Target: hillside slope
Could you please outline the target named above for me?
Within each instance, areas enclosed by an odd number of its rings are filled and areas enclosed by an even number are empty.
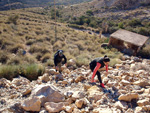
[[[90,3],[93,4],[95,8],[102,8],[107,7],[112,8],[127,9],[136,8],[142,5],[146,5],[150,4],[150,1],[148,0],[94,0]]]
[[[3,10],[16,9],[31,7],[42,7],[52,5],[54,4],[54,0],[0,0],[0,10]],[[68,5],[77,4],[79,3],[91,1],[92,0],[55,0],[56,5]]]
[[[49,16],[40,14],[41,9],[39,8],[34,8],[30,9],[25,9],[6,11],[1,11],[0,14],[0,25],[1,23],[0,30],[0,62],[3,64],[18,64],[27,62],[30,63],[39,62],[43,63],[47,63],[47,65],[53,65],[53,56],[57,49],[63,49],[68,59],[75,59],[80,67],[83,64],[88,65],[91,59],[95,57],[102,56],[107,53],[110,56],[114,58],[119,57],[120,57],[119,53],[114,49],[114,51],[106,50],[100,47],[100,44],[104,42],[104,41],[108,39],[101,39],[93,34],[89,34],[85,32],[77,30],[72,29],[66,26],[65,24],[57,23],[57,36],[55,39],[55,28],[54,23],[50,18]],[[22,56],[18,53],[21,49],[25,49],[27,51],[27,55],[26,56]]]

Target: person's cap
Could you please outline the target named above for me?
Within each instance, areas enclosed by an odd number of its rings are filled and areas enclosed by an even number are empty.
[[[61,50],[59,50],[59,55],[62,56],[63,55],[63,51]]]

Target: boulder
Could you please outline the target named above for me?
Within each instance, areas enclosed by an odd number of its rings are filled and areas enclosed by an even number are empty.
[[[136,93],[130,93],[126,94],[121,94],[118,99],[118,100],[122,101],[120,100],[125,101],[129,101],[129,102],[133,99],[138,99],[139,97],[140,96]]]
[[[44,85],[36,85],[36,87],[34,87],[33,91],[32,89],[31,97],[34,97],[35,96],[40,98],[41,102],[41,103],[43,106],[45,102],[63,102],[65,97],[55,86],[48,84]]]
[[[29,111],[40,111],[41,106],[41,102],[39,98],[34,96],[35,97],[31,97],[22,102],[22,104],[21,105],[24,110]]]
[[[94,99],[95,102],[101,99],[104,93],[103,93],[102,89],[97,87],[98,86],[94,86],[90,88],[89,88],[87,92],[88,93],[88,97],[89,101],[93,101]]]

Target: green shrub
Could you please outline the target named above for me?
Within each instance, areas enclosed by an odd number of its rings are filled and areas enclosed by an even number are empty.
[[[133,19],[129,21],[128,25],[133,26],[131,27],[141,25],[141,21],[138,19]]]
[[[19,75],[19,67],[18,66],[10,65],[4,65],[0,66],[0,78],[5,78],[11,80],[15,77]]]
[[[143,35],[148,36],[150,35],[150,30],[146,28],[142,27],[141,26],[138,30],[138,33]]]
[[[36,64],[33,64],[29,65],[4,65],[0,66],[0,78],[5,78],[11,80],[15,77],[17,77],[19,75],[23,76],[30,80],[35,80],[45,72],[45,68],[41,65]]]
[[[124,27],[122,22],[120,22],[119,24],[118,22],[118,27],[123,29]]]
[[[35,80],[39,77],[37,76],[41,76],[45,71],[45,67],[41,66],[43,65],[32,64],[30,65],[24,65],[26,66],[22,65],[20,71],[21,69],[21,75],[29,79],[30,80]]]

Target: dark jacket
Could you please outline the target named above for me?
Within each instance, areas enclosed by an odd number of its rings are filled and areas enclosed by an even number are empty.
[[[57,64],[61,62],[64,57],[64,61],[61,63],[64,64],[67,62],[66,56],[65,58],[65,55],[60,56],[58,52],[56,54],[55,52],[54,59],[54,63],[56,67],[57,65]]]
[[[105,65],[103,61],[104,61],[104,57],[100,57],[98,58],[97,58],[92,61],[91,60],[90,66],[95,67],[96,67],[97,63],[100,63],[101,65],[100,69],[101,67],[102,69]]]

